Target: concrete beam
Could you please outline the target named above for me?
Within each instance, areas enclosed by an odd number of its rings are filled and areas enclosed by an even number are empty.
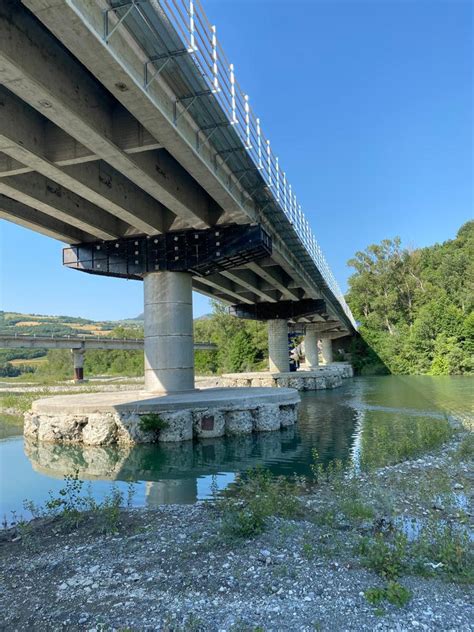
[[[235,303],[235,298],[231,297],[230,295],[224,294],[213,288],[202,283],[201,284],[202,277],[193,277],[193,290],[203,295],[215,300],[219,300],[229,306]]]
[[[253,304],[258,299],[254,294],[249,297],[244,295],[243,292],[238,292],[239,288],[235,283],[224,277],[218,274],[213,274],[201,277],[200,278],[200,283],[214,288],[219,292],[227,296],[232,297],[234,305],[237,301],[238,303]]]
[[[71,55],[66,55],[60,44],[17,2],[6,1],[0,4],[0,82],[22,99],[86,147],[176,214],[198,227],[208,226],[214,223],[219,214],[210,198],[175,160],[157,155],[165,152],[146,152],[142,154],[128,155],[112,140],[114,132],[113,113],[117,105],[115,100]]]
[[[221,275],[227,278],[267,301],[272,302],[277,302],[281,296],[281,293],[274,289],[262,289],[260,278],[256,274],[249,270],[222,270]]]
[[[106,212],[53,181],[35,172],[22,175],[0,179],[0,193],[18,201],[43,213],[77,228],[100,239],[112,239],[126,235],[129,229],[129,225]]]
[[[240,196],[241,187],[234,177],[234,194],[229,193],[226,183],[230,172],[226,167],[220,168],[218,173],[211,167],[216,151],[204,143],[196,149],[196,133],[198,126],[186,113],[181,117],[178,126],[173,123],[175,96],[162,78],[158,77],[145,91],[142,86],[144,62],[148,60],[141,48],[126,29],[118,28],[106,43],[103,38],[104,18],[103,9],[110,5],[100,2],[72,2],[68,0],[22,0],[34,14],[89,70],[126,109],[130,111],[151,134],[160,140],[170,153],[225,211],[225,222],[234,221],[238,223],[258,219],[252,202],[248,201],[246,211],[242,208]]]
[[[96,237],[72,226],[60,220],[50,216],[10,198],[4,196],[0,194],[0,218],[9,221],[25,228],[31,229],[44,235],[68,244],[96,241]]]
[[[297,288],[293,289],[288,286],[292,278],[277,266],[269,267],[265,267],[258,262],[252,262],[247,265],[247,267],[271,285],[273,286],[281,292],[283,297],[288,300],[300,300],[304,295],[304,290]]]
[[[82,197],[133,226],[140,232],[151,235],[166,230],[172,223],[174,216],[162,205],[110,166],[101,161],[84,164],[78,164],[61,168],[52,163],[48,158],[50,151],[46,135],[46,119],[6,89],[0,86],[0,150],[5,154],[78,194]]]

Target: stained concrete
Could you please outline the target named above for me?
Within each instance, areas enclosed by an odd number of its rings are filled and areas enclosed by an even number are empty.
[[[55,396],[34,401],[31,412],[25,414],[24,436],[36,441],[96,445],[186,441],[195,438],[215,437],[227,434],[244,434],[275,430],[296,423],[299,394],[293,389],[255,388],[247,389],[218,388],[158,397],[142,391],[85,394],[69,396]],[[141,414],[157,413],[166,426],[158,431],[147,431],[142,428]]]

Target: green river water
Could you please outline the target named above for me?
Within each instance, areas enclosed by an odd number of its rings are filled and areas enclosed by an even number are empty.
[[[126,491],[129,481],[136,482],[133,505],[154,507],[162,503],[192,503],[211,498],[216,489],[223,489],[233,481],[239,472],[260,464],[277,474],[293,474],[310,475],[313,447],[326,463],[333,459],[340,459],[356,470],[381,466],[416,456],[439,444],[448,435],[448,416],[473,420],[474,394],[474,377],[412,377],[385,376],[381,377],[361,377],[346,381],[341,388],[302,394],[298,425],[281,431],[177,444],[158,444],[130,447],[86,447],[24,443],[20,428],[0,416],[0,518],[11,519],[12,513],[28,517],[22,503],[26,499],[41,503],[64,486],[64,476],[76,472],[82,480],[90,482],[90,491],[95,498],[102,499],[114,484]]]

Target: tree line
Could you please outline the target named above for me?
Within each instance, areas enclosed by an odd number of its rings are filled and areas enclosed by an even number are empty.
[[[461,226],[455,239],[424,248],[414,249],[403,247],[399,238],[385,240],[358,253],[347,263],[356,270],[349,280],[349,289],[346,299],[359,325],[360,337],[353,340],[352,349],[354,362],[360,373],[430,374],[435,375],[468,374],[474,372],[474,220]]]

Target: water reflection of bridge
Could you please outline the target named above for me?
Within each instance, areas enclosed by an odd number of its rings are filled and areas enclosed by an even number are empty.
[[[260,465],[266,466],[286,460],[289,465],[301,455],[303,447],[293,427],[280,432],[251,434],[238,437],[209,439],[197,442],[147,444],[131,446],[89,446],[65,445],[25,442],[25,451],[35,471],[57,478],[63,478],[65,474],[77,473],[80,480],[147,481],[147,504],[153,505],[172,502],[194,502],[197,497],[197,482],[200,478],[224,472],[236,472]]]

